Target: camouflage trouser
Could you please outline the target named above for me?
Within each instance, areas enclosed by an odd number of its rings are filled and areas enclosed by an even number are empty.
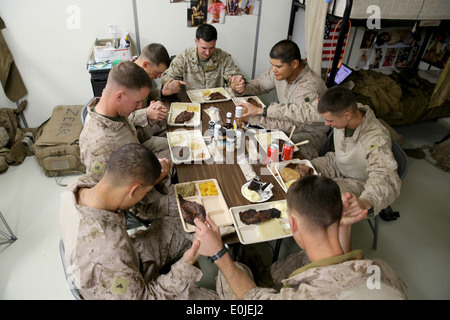
[[[153,221],[147,229],[138,231],[130,236],[134,247],[138,253],[141,263],[141,272],[146,282],[153,281],[157,279],[161,271],[168,268],[172,264],[182,258],[185,251],[191,247],[191,242],[186,236],[179,219],[174,217],[164,217]],[[208,289],[198,287],[193,284],[189,288],[189,299],[218,299],[217,293]]]
[[[331,153],[327,153],[325,156],[321,157],[311,160],[312,164],[318,173],[322,174],[323,176],[328,177],[332,179],[339,185],[341,193],[349,192],[359,197],[364,189],[365,182],[343,177],[336,166],[335,163],[334,157],[331,156]]]

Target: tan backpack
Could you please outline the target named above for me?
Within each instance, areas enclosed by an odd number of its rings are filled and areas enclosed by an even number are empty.
[[[79,138],[82,129],[81,114],[83,105],[60,105],[53,108],[52,116],[37,129],[36,136],[36,141],[34,145],[34,153],[39,164],[43,169],[45,174],[52,177],[66,175],[76,173],[85,173],[85,167],[80,159]]]

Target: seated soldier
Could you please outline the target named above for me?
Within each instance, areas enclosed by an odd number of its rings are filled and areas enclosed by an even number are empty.
[[[139,140],[148,147],[160,157],[169,157],[168,145],[166,135],[168,128],[166,118],[168,113],[168,109],[161,101],[160,93],[161,87],[157,86],[154,80],[161,77],[162,73],[170,66],[170,57],[165,47],[158,43],[153,43],[144,47],[140,55],[135,61],[136,64],[143,68],[151,80],[152,86],[149,94],[145,103],[146,108],[141,109],[131,113],[130,120],[135,126],[137,130]]]
[[[278,273],[286,275],[282,280],[283,287],[279,291],[273,288],[257,287],[247,266],[233,262],[222,243],[219,229],[208,215],[205,224],[196,218],[196,239],[200,241],[199,253],[211,257],[220,270],[215,288],[222,299],[247,299],[252,300],[285,299],[344,299],[348,298],[371,299],[406,299],[403,282],[387,263],[379,259],[364,259],[361,250],[351,251],[350,246],[351,225],[365,217],[367,211],[357,211],[349,210],[348,194],[341,194],[339,187],[332,179],[317,175],[312,175],[298,179],[287,191],[287,207],[290,227],[294,240],[304,250],[300,252],[303,257],[295,267],[282,261],[272,264],[271,273],[275,279]]]
[[[215,27],[208,24],[204,24],[197,28],[195,42],[196,46],[191,48],[186,49],[177,55],[172,61],[170,66],[162,76],[162,96],[168,96],[179,93],[184,85],[187,90],[223,87],[228,79],[232,76],[242,75],[240,70],[235,64],[230,54],[216,47],[217,35],[217,31]]]
[[[348,192],[357,197],[357,206],[361,209],[369,210],[369,216],[377,215],[380,211],[392,204],[400,193],[401,181],[397,172],[398,166],[392,152],[392,141],[388,131],[376,118],[374,113],[369,107],[357,103],[353,93],[348,89],[339,86],[328,89],[321,97],[318,105],[318,109],[326,124],[334,128],[333,138],[335,151],[329,152],[324,156],[312,160],[311,162],[318,172],[336,181],[343,192]]]
[[[136,127],[130,120],[129,116],[132,112],[142,109],[151,88],[151,81],[144,69],[132,62],[126,61],[115,65],[109,73],[106,86],[100,99],[93,101],[88,107],[88,114],[79,139],[81,160],[90,174],[99,181],[103,175],[110,156],[119,147],[128,143],[139,143]],[[166,154],[160,150],[155,150],[154,144],[145,142],[143,144],[160,157],[162,166],[161,176],[156,187],[140,202],[132,208],[133,213],[144,219],[153,218],[169,214],[178,215],[174,189],[168,176],[172,168],[166,148]]]
[[[156,299],[215,299],[215,292],[194,286],[194,282],[199,280],[202,275],[201,271],[193,265],[199,257],[196,253],[198,242],[191,243],[184,235],[179,219],[174,217],[165,217],[155,221],[145,230],[140,230],[129,236],[125,226],[125,210],[141,200],[153,187],[160,175],[161,166],[156,156],[145,147],[139,144],[125,144],[112,153],[104,175],[98,183],[89,175],[84,175],[68,186],[61,196],[60,222],[62,238],[65,248],[65,260],[70,278],[84,299],[109,299],[139,300]],[[161,274],[161,270],[174,262],[168,274]]]
[[[330,128],[324,125],[317,109],[318,98],[326,89],[324,81],[310,69],[306,61],[302,60],[299,48],[296,43],[290,40],[282,40],[273,46],[270,52],[270,62],[273,66],[259,78],[245,81],[241,76],[233,77],[231,87],[237,94],[249,96],[266,94],[275,89],[277,94],[278,102],[273,102],[265,108],[258,107],[246,102],[241,104],[244,108],[243,117],[248,119],[250,125],[268,129],[278,129],[289,135],[295,124],[295,129],[291,139],[295,142],[309,140],[308,144],[301,146],[300,153],[302,158],[311,159],[317,157],[326,140],[326,134]]]

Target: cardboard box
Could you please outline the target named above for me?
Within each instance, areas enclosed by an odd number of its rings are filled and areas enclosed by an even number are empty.
[[[126,48],[115,48],[107,47],[107,42],[113,43],[113,39],[97,39],[91,48],[88,59],[88,64],[110,61],[119,60],[123,61],[124,60],[130,60],[135,54],[136,56],[136,51],[133,46],[130,40],[130,47]]]

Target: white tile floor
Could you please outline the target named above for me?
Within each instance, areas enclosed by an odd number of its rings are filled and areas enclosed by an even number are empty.
[[[378,251],[371,250],[372,235],[367,222],[363,221],[353,227],[353,247],[362,249],[367,257],[377,257],[387,260],[408,285],[407,295],[411,299],[450,299],[450,231],[450,174],[433,166],[428,161],[409,158],[410,164],[408,173],[403,183],[401,194],[392,206],[394,210],[400,212],[400,219],[390,222],[380,221]],[[64,278],[58,246],[60,238],[59,225],[59,195],[63,188],[56,183],[55,179],[46,177],[37,163],[34,157],[28,157],[20,166],[10,167],[6,173],[0,174],[0,210],[18,239],[12,244],[0,245],[0,300],[38,299],[49,300],[58,299],[73,299]],[[430,120],[425,123],[396,127],[397,131],[404,136],[404,148],[413,148],[425,145],[432,145],[446,135],[450,131]],[[280,252],[281,256],[295,249],[295,242],[286,239]],[[214,270],[208,270],[202,282],[207,286],[213,283]],[[66,184],[74,176],[65,178],[61,181]],[[0,220],[1,231],[5,229]]]

